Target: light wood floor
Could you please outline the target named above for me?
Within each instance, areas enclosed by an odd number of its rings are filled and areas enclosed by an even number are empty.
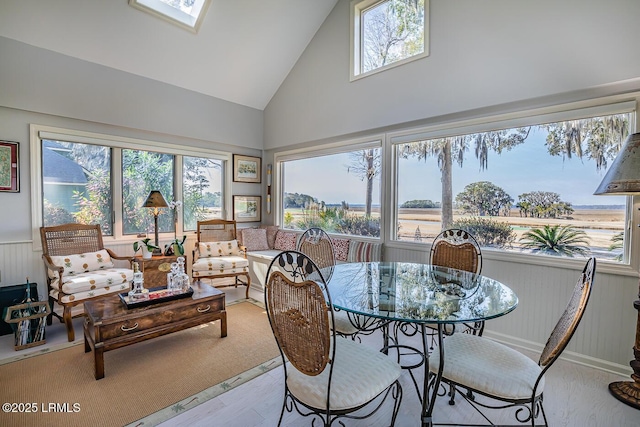
[[[558,360],[546,374],[545,397],[545,409],[551,426],[592,427],[640,427],[640,411],[623,404],[610,395],[607,388],[608,382],[629,379],[569,362]],[[161,424],[162,427],[193,426],[211,427],[224,426],[261,427],[272,427],[277,425],[282,405],[284,376],[282,367],[278,367],[253,380],[177,416]],[[461,399],[453,406],[449,406],[446,398],[439,398],[434,411],[434,423],[484,423],[482,419]],[[401,427],[420,426],[420,403],[407,373],[402,375],[402,386],[404,395],[396,425]],[[347,422],[346,426],[386,426],[390,422],[390,400],[381,411],[372,418],[361,421]],[[295,413],[285,414],[283,426],[304,426],[311,425],[310,419],[305,419]],[[504,410],[495,412],[494,423],[516,424],[513,413]],[[232,300],[234,296],[243,297],[243,291],[227,289],[228,300]],[[376,346],[382,341],[379,337],[366,338],[365,343]],[[262,295],[252,290],[251,297],[262,300]],[[537,361],[537,354],[526,354]]]
[[[545,390],[545,408],[551,426],[592,427],[640,427],[640,411],[619,402],[610,395],[607,388],[609,382],[630,379],[568,362],[559,359],[547,374]],[[191,426],[214,427],[272,427],[277,425],[282,405],[283,383],[283,367],[277,367],[253,380],[162,423],[161,427]],[[439,397],[434,413],[434,423],[479,423],[483,422],[461,398],[455,406],[449,406],[446,399]],[[419,426],[420,404],[408,375],[404,374],[401,379],[404,395],[396,425],[400,427]],[[388,425],[390,412],[388,403],[375,417],[358,422],[346,422],[347,426],[367,427]],[[53,325],[47,328],[47,345],[66,343],[66,333],[62,324],[55,320]],[[28,350],[14,351],[11,335],[0,336],[0,360],[21,355]],[[294,413],[285,415],[283,426],[310,426],[311,421]],[[503,411],[493,418],[493,422],[516,424],[512,412]],[[244,298],[244,289],[224,288],[228,301]],[[82,340],[82,319],[74,319],[77,341]],[[376,346],[381,342],[379,337],[366,338],[365,343]],[[251,297],[262,301],[262,293],[251,290]],[[536,361],[538,354],[525,353]],[[39,347],[33,347],[31,351],[37,351]]]

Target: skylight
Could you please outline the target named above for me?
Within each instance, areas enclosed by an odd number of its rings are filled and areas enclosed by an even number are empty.
[[[166,20],[194,32],[197,32],[207,10],[210,0],[129,0],[129,4],[134,7]]]

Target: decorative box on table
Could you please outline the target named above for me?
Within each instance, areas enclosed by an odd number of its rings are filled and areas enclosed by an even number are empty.
[[[134,259],[139,265],[144,278],[144,284],[145,288],[153,288],[167,285],[167,273],[169,273],[171,268],[171,263],[177,262],[177,256],[154,256],[148,259],[144,259],[140,256],[136,256]]]

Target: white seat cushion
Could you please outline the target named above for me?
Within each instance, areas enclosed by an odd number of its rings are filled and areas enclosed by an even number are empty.
[[[54,299],[62,303],[71,303],[106,295],[130,291],[130,282],[125,283],[122,283],[112,286],[86,291],[80,292],[73,294],[67,294],[54,288],[51,288],[49,295]]]
[[[541,367],[525,355],[506,346],[486,338],[463,333],[457,333],[444,338],[444,358],[443,377],[457,383],[494,396],[512,400],[521,399],[531,399],[535,382],[541,372]],[[439,351],[435,350],[429,357],[429,367],[431,372],[437,372],[439,363]],[[537,387],[536,395],[542,394],[544,386],[544,376]]]
[[[225,256],[223,257],[210,257],[198,259],[192,266],[192,273],[193,277],[203,277],[218,274],[223,274],[244,273],[248,272],[248,260],[241,256]]]
[[[334,327],[335,331],[341,334],[348,335],[356,334],[359,330],[352,323],[349,319],[347,311],[334,311]],[[353,313],[351,316],[355,316]]]
[[[330,403],[332,410],[342,410],[360,406],[370,401],[392,384],[401,374],[401,368],[392,358],[372,348],[345,338],[336,337],[336,353],[332,378]],[[287,385],[292,394],[302,402],[314,408],[326,408],[326,395],[328,378],[330,369],[329,364],[322,373],[316,376],[309,376],[301,373],[289,364],[288,371]]]
[[[59,290],[66,294],[77,294],[83,292],[89,292],[104,288],[113,288],[118,285],[124,284],[128,287],[133,278],[133,270],[122,268],[111,268],[85,272],[73,275],[63,275],[63,282],[61,287],[58,278],[51,280],[51,288]]]

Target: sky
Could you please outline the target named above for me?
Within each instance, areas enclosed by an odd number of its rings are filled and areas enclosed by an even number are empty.
[[[506,191],[517,204],[519,194],[535,191],[547,191],[559,193],[561,200],[577,205],[625,205],[625,196],[593,196],[607,170],[596,171],[595,163],[591,160],[548,155],[545,145],[545,133],[533,128],[525,143],[499,155],[493,151],[489,153],[488,168],[482,171],[473,151],[466,152],[462,169],[455,162],[452,171],[454,196],[463,191],[466,184],[481,181],[489,181]],[[296,192],[310,195],[329,204],[336,204],[344,200],[352,204],[365,204],[366,183],[357,176],[347,171],[350,160],[348,154],[337,154],[310,159],[288,162],[285,167],[286,181],[285,192]],[[399,171],[398,200],[400,204],[406,201],[420,199],[441,200],[441,187],[440,172],[435,158],[429,157],[426,162],[413,159],[399,161]],[[374,195],[379,195],[379,178],[374,187]],[[379,197],[374,197],[374,204],[379,204]]]

